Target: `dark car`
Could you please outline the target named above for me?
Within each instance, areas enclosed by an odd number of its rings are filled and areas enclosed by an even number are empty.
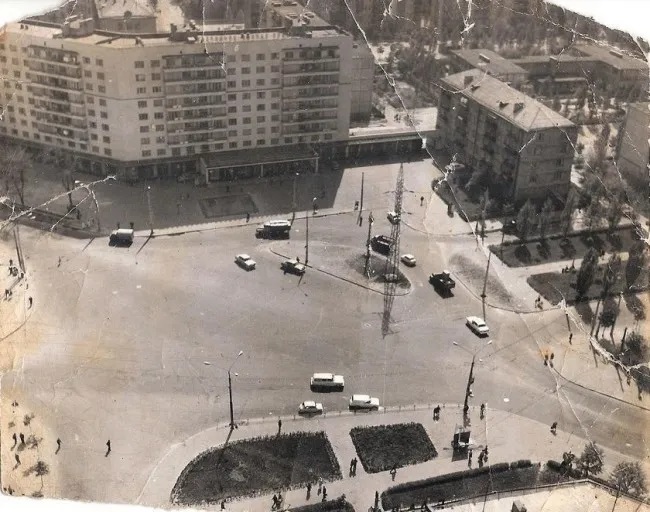
[[[305,272],[305,265],[296,260],[286,260],[281,263],[281,268],[285,273],[289,272],[298,275],[303,275]]]

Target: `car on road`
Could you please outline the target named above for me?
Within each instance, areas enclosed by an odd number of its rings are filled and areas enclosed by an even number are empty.
[[[132,229],[121,228],[111,232],[109,239],[109,245],[114,246],[129,246],[133,243],[134,239],[134,230]]]
[[[372,249],[377,252],[381,254],[387,255],[390,253],[390,249],[393,242],[391,238],[384,235],[378,235],[371,238],[370,244]]]
[[[400,216],[397,212],[393,211],[389,211],[387,214],[387,218],[390,223],[392,224],[396,224],[400,222]]]
[[[487,336],[489,333],[489,328],[483,319],[479,317],[474,316],[466,317],[466,325],[476,334],[480,336]]]
[[[318,403],[313,401],[304,401],[299,405],[298,412],[301,415],[315,415],[323,413],[323,407],[322,403]]]
[[[379,408],[379,399],[368,395],[362,394],[353,394],[349,401],[349,410],[362,410],[377,411]]]
[[[401,256],[401,261],[407,266],[411,267],[415,267],[416,265],[416,259],[414,255],[410,254],[405,254]]]
[[[281,263],[281,269],[286,273],[288,272],[297,275],[303,275],[305,272],[305,265],[297,260],[292,259],[290,260],[286,260]]]
[[[256,262],[247,254],[240,254],[235,257],[235,261],[237,265],[244,269],[248,271],[254,270],[256,267]]]
[[[332,373],[314,373],[310,380],[310,387],[312,391],[342,391],[344,388],[344,377],[341,375],[336,375]]]
[[[450,172],[450,173],[458,171],[462,171],[465,169],[465,165],[458,162],[452,162],[445,167],[445,171]]]

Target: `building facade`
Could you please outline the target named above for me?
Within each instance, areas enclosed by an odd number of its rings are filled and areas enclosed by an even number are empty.
[[[452,75],[443,79],[437,122],[438,136],[445,147],[472,170],[485,173],[490,188],[494,195],[510,201],[518,202],[530,198],[544,198],[551,193],[562,200],[569,191],[574,148],[577,138],[577,127],[571,122],[537,101],[479,70],[474,69]]]
[[[7,25],[0,39],[0,70],[4,76],[1,103],[0,135],[48,148],[61,148],[76,156],[77,167],[99,175],[120,174],[133,178],[168,176],[196,168],[199,155],[261,149],[255,153],[263,159],[264,148],[286,148],[308,145],[319,150],[348,139],[351,103],[352,37],[338,28],[300,16],[287,16],[283,26],[249,29],[210,25],[179,28],[172,26],[169,32],[136,35],[97,30],[90,19],[62,25],[32,20]],[[303,8],[291,1],[296,10]]]
[[[650,103],[646,102],[628,104],[628,111],[618,137],[617,160],[618,169],[623,177],[627,180],[629,185],[640,190],[648,190],[650,173],[650,148],[649,144],[650,132]]]

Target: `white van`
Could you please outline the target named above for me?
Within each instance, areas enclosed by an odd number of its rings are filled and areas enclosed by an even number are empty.
[[[362,394],[353,394],[349,401],[349,410],[371,410],[375,411],[379,409],[379,399],[368,395]]]
[[[336,375],[331,373],[315,373],[310,380],[310,386],[313,391],[342,391],[344,388],[344,377],[340,375]]]
[[[129,246],[133,243],[134,239],[134,230],[132,229],[121,228],[113,231],[112,232],[109,239],[109,245],[122,245]]]

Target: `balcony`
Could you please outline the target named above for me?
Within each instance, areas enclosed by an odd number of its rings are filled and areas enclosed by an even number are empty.
[[[186,122],[168,124],[167,129],[168,133],[175,133],[182,132],[180,133],[195,132],[207,132],[215,130],[221,130],[226,129],[225,122],[209,122],[203,121],[201,122],[188,123]]]
[[[335,66],[333,65],[322,64],[305,64],[294,66],[283,66],[283,75],[316,75],[331,73],[338,73],[340,69],[338,62]]]
[[[283,112],[308,111],[329,110],[338,108],[338,102],[334,101],[323,102],[319,100],[308,102],[301,101],[297,102],[285,101],[282,106]]]
[[[72,91],[81,93],[82,91],[80,78],[77,83],[68,83],[68,80],[74,80],[72,79],[62,79],[49,77],[39,76],[31,83],[34,85],[39,85],[44,86],[50,89],[53,89],[65,92]]]
[[[210,143],[209,142],[227,140],[227,133],[224,129],[223,131],[206,133],[202,134],[197,134],[177,136],[169,135],[168,138],[168,144],[172,146],[198,144]]]
[[[46,116],[49,115],[55,115],[66,116],[71,118],[75,118],[84,122],[86,117],[84,112],[74,111],[74,112],[68,108],[67,110],[58,106],[45,104],[41,103],[36,103],[33,108],[33,112],[41,113]]]
[[[58,78],[63,77],[67,79],[77,80],[81,80],[82,76],[80,67],[72,68],[68,68],[61,66],[49,64],[39,63],[28,61],[28,69],[34,73]]]
[[[309,76],[315,76],[315,80],[308,77],[301,77],[297,79],[285,77],[283,84],[285,89],[290,88],[302,87],[309,86],[313,87],[321,85],[338,85],[339,81],[338,74],[333,75],[329,72],[326,74],[321,74],[316,76],[312,74]]]
[[[314,122],[319,121],[325,121],[335,119],[337,119],[337,114],[335,113],[332,115],[323,115],[301,116],[297,116],[293,118],[289,116],[285,116],[282,121],[283,125],[288,126],[297,124]]]
[[[200,97],[196,97],[198,98],[186,99],[181,102],[173,102],[175,103],[168,102],[166,106],[167,110],[174,110],[193,109],[200,108],[208,106],[225,105],[226,102],[223,100],[213,100],[209,101]]]
[[[189,81],[195,83],[207,82],[209,83],[215,80],[226,80],[226,73],[221,69],[217,70],[207,71],[196,71],[192,72],[188,71],[182,72],[173,70],[166,70],[163,76],[165,83],[173,83]]]
[[[28,50],[28,56],[30,60],[32,60],[50,64],[55,63],[58,65],[63,65],[72,68],[81,66],[77,54],[59,52],[44,48],[38,47],[32,47],[30,46]],[[49,51],[49,55],[45,55],[43,54]]]
[[[217,69],[223,70],[224,60],[223,53],[212,52],[209,54],[196,54],[192,55],[164,57],[164,70],[192,70],[200,67],[202,70]]]

